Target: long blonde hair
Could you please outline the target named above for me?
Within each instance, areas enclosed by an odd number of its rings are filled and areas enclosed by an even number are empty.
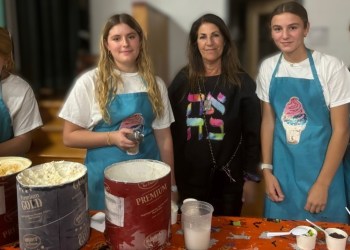
[[[115,71],[117,67],[112,56],[106,47],[106,43],[108,38],[109,32],[114,26],[123,23],[134,29],[140,38],[140,51],[136,63],[139,75],[147,85],[147,89],[148,97],[151,103],[153,112],[157,118],[162,116],[164,112],[164,107],[162,101],[161,94],[157,84],[153,69],[153,66],[148,51],[146,38],[141,27],[135,19],[127,13],[113,15],[109,18],[104,27],[100,40],[99,49],[100,47],[100,55],[98,63],[98,71],[96,85],[96,94],[98,102],[103,118],[106,122],[110,122],[110,118],[107,107],[112,98],[117,94],[118,84],[122,82],[121,76]]]

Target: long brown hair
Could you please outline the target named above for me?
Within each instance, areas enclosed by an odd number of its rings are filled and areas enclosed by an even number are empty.
[[[123,13],[114,15],[109,18],[104,27],[101,35],[99,47],[100,49],[100,55],[98,63],[98,68],[96,94],[103,119],[108,123],[110,119],[108,112],[107,107],[112,98],[117,94],[118,85],[122,82],[121,77],[115,70],[117,67],[112,56],[109,52],[106,46],[106,42],[108,38],[109,32],[114,26],[122,23],[127,25],[136,31],[140,39],[140,51],[136,63],[138,72],[147,85],[148,96],[152,106],[152,109],[156,117],[162,116],[164,112],[164,109],[159,88],[158,87],[154,73],[152,64],[147,49],[147,41],[142,29],[136,20],[128,14]]]
[[[0,54],[4,59],[6,62],[3,68],[3,70],[8,71],[6,72],[11,73],[13,72],[15,68],[15,64],[13,56],[13,44],[10,33],[4,28],[2,27],[0,27]]]
[[[219,17],[213,14],[205,14],[199,18],[193,23],[189,34],[188,45],[188,56],[189,62],[187,68],[189,76],[189,80],[190,88],[194,89],[196,85],[199,81],[203,81],[204,76],[205,72],[204,64],[197,43],[198,35],[198,31],[200,27],[203,23],[211,23],[218,27],[224,39],[224,47],[221,59],[221,78],[224,83],[240,86],[241,83],[238,74],[242,72],[241,66],[237,54],[237,50],[235,45],[232,39],[228,28],[223,20]]]

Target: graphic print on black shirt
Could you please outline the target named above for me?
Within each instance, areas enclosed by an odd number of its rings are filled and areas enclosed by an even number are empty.
[[[226,96],[220,92],[214,93],[217,83],[216,81],[215,86],[211,86],[208,84],[207,88],[213,89],[213,94],[210,90],[208,93],[201,93],[207,91],[200,91],[200,93],[189,93],[187,97],[188,103],[186,114],[186,123],[188,127],[187,132],[187,140],[196,139],[192,137],[192,133],[193,129],[198,129],[198,140],[202,140],[205,129],[205,124],[204,117],[211,116],[207,122],[208,132],[207,139],[212,140],[218,141],[222,141],[225,135],[224,126],[224,122],[221,118],[225,113],[226,107],[225,109]],[[204,103],[208,100],[210,104],[208,107],[207,111]],[[213,117],[214,113],[218,118]]]

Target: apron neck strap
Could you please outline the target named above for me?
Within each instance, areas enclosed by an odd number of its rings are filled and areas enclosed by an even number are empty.
[[[313,77],[315,80],[319,80],[314,61],[313,59],[311,50],[307,48],[307,54],[309,61]],[[276,66],[272,75],[274,77],[276,75],[280,65],[283,54],[284,53],[281,53]]]

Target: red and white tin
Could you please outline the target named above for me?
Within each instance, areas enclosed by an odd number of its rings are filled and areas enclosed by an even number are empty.
[[[16,175],[21,171],[31,166],[32,163],[29,159],[21,157],[0,157],[0,246],[13,242],[18,241],[18,222],[17,209],[16,186]]]
[[[111,165],[105,169],[104,176],[106,211],[106,233],[107,241],[112,249],[164,249],[169,241],[170,230],[171,184],[170,166],[162,162],[153,160],[143,160],[139,159],[122,162]]]

